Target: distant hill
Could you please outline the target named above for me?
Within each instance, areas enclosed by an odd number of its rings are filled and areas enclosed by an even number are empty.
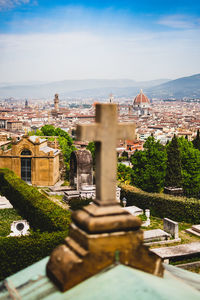
[[[112,92],[116,96],[129,96],[134,97],[136,93],[138,93],[141,88],[146,89],[159,85],[170,80],[167,79],[162,79],[150,81],[139,82],[133,81],[135,80],[123,79],[110,80],[104,79],[89,79],[85,80],[68,80],[46,83],[37,83],[29,84],[29,83],[20,85],[19,83],[13,84],[0,83],[0,97],[28,98],[41,98],[52,99],[55,93],[59,94],[60,98],[71,97],[107,97]]]
[[[152,98],[152,97],[163,98],[169,98],[173,97],[177,99],[181,99],[184,97],[196,98],[200,98],[200,74],[196,74],[191,76],[179,78],[179,79],[169,81],[164,83],[157,86],[152,87],[146,90],[147,95]]]

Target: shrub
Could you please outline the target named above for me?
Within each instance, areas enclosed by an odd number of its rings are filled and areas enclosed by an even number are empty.
[[[28,220],[32,228],[50,232],[57,231],[63,231],[67,230],[70,220],[70,213],[57,205],[50,200],[44,195],[43,195],[34,187],[30,186],[25,182],[15,175],[11,170],[7,169],[0,169],[0,192],[7,197],[13,206],[19,211],[20,215]]]
[[[45,233],[40,234],[35,232],[32,236],[16,237],[0,237],[0,258],[1,256],[0,265],[0,281],[14,273],[32,264],[49,255],[55,247],[59,244],[63,243],[67,234],[66,230],[61,232]]]
[[[155,193],[148,193],[141,190],[135,187],[127,185],[121,184],[121,198],[125,197],[127,200],[127,206],[135,205],[143,209],[150,209],[153,216],[161,218],[167,217],[172,219],[175,221],[184,221],[190,223],[196,223],[196,224],[200,223],[200,201],[194,198],[176,197],[163,194]]]
[[[80,209],[84,206],[88,205],[92,200],[93,199],[85,199],[77,198],[73,198],[69,200],[68,203],[71,209],[72,210],[76,210]]]

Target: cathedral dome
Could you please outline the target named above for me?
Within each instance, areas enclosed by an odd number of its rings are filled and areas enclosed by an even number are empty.
[[[133,102],[134,105],[143,104],[150,104],[150,102],[147,96],[143,94],[142,88],[140,92],[137,96],[136,96]]]

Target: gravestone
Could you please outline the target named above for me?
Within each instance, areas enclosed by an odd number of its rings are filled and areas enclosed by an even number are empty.
[[[140,208],[136,206],[129,206],[122,208],[127,211],[131,214],[135,216],[142,215],[143,214],[143,210]]]
[[[194,225],[190,228],[185,230],[186,232],[197,236],[200,237],[200,224],[196,225]]]
[[[90,151],[86,150],[76,150],[78,151],[73,151],[70,158],[70,185],[74,187],[76,190],[80,190],[83,186],[92,185],[93,185],[93,169],[92,156]]]
[[[147,242],[162,241],[170,239],[170,234],[169,234],[166,232],[160,229],[152,229],[154,230],[150,230],[144,231],[144,240],[145,244]]]
[[[168,232],[169,233],[176,239],[180,238],[179,237],[179,233],[178,222],[176,222],[170,219],[166,218],[164,218],[163,221],[163,227],[164,231]]]
[[[2,209],[13,208],[13,207],[9,201],[8,199],[7,201],[7,198],[3,196],[0,196],[0,209]]]

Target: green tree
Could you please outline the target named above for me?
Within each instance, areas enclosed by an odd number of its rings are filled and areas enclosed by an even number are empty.
[[[56,135],[55,132],[55,127],[52,125],[44,125],[41,129],[42,132],[44,136],[55,136]]]
[[[93,161],[93,166],[95,163],[95,143],[93,142],[89,142],[89,143],[86,148],[88,150],[91,152]]]
[[[200,150],[200,137],[199,128],[197,131],[197,135],[196,136],[192,142],[194,147],[199,150]]]
[[[132,176],[133,172],[132,168],[128,167],[125,165],[121,163],[118,164],[117,173],[117,180],[126,184],[130,184],[132,180]]]
[[[181,162],[181,158],[179,146],[178,141],[176,135],[174,135],[171,142],[166,146],[167,154],[167,164],[165,182],[165,186],[168,187],[181,188],[182,186],[182,177]]]
[[[163,145],[159,141],[155,141],[154,137],[150,136],[147,140],[144,145],[144,151],[137,151],[132,155],[133,173],[132,179],[132,183],[138,187],[148,192],[159,192],[163,189],[165,176],[166,164],[167,157],[165,149]]]
[[[178,143],[180,148],[181,159],[181,163],[183,182],[183,189],[186,196],[193,197],[199,197],[200,187],[200,152],[199,150],[194,148],[193,143],[186,140],[186,139],[182,137],[178,139]]]
[[[128,160],[128,152],[127,151],[123,151],[121,156],[124,157],[126,157]]]
[[[58,138],[59,145],[64,158],[64,162],[66,167],[66,179],[68,179],[69,175],[69,170],[70,166],[69,161],[70,163],[70,158],[72,151],[76,150],[75,146],[73,144],[73,140],[66,131],[65,131],[60,128],[56,128],[52,125],[45,125],[40,129],[42,130],[37,130],[36,133],[32,132],[31,131],[30,135],[47,136],[53,136],[51,137],[57,136]]]

